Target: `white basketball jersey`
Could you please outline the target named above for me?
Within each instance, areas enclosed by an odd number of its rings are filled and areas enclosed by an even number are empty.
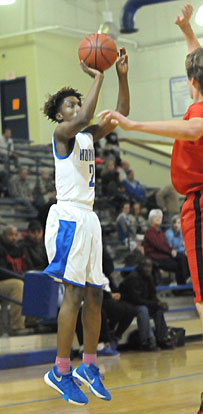
[[[53,137],[53,151],[55,162],[55,174],[56,196],[57,200],[62,201],[68,201],[85,204],[92,207],[94,202],[95,174],[95,156],[93,142],[93,138],[91,134],[79,132],[74,138],[69,140],[69,150],[66,156],[59,156],[56,151],[54,136]]]

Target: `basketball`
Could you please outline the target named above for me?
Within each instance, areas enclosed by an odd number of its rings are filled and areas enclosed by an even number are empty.
[[[113,65],[117,58],[117,47],[115,43],[111,37],[103,33],[99,34],[98,33],[94,33],[83,38],[79,45],[78,51],[79,59],[85,61],[86,65],[90,67],[98,70],[102,72],[109,68]]]

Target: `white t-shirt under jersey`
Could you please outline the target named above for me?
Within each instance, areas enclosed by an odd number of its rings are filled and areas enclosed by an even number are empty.
[[[56,151],[54,135],[53,136],[53,151],[55,162],[55,175],[56,195],[57,201],[67,201],[84,204],[88,206],[92,207],[94,202],[95,188],[95,157],[92,134],[80,132],[73,138],[69,140],[69,150],[66,156],[59,156]]]

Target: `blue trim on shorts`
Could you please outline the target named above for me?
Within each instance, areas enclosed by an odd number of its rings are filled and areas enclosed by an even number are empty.
[[[71,138],[68,142],[69,142],[69,149],[68,153],[64,156],[60,156],[58,155],[56,149],[55,142],[54,133],[53,136],[53,148],[55,156],[59,159],[64,159],[68,158],[71,154],[73,150],[75,143],[75,137]]]
[[[104,287],[102,286],[104,285],[97,285],[87,282],[86,281],[86,285],[93,287],[100,288]]]
[[[55,277],[63,279],[64,274],[67,263],[68,256],[72,245],[76,229],[76,221],[59,220],[59,226],[58,233],[56,239],[56,252],[54,257],[50,264],[45,268],[44,273]]]
[[[68,284],[72,284],[80,287],[85,288],[85,285],[81,284],[78,283],[68,279],[66,279],[63,277],[56,276],[56,275],[50,272],[49,271],[49,275],[47,272],[43,271],[43,275],[44,274],[49,277],[55,277],[53,278],[58,279],[57,281],[56,279],[56,284],[57,282],[60,283],[60,281],[70,283]]]

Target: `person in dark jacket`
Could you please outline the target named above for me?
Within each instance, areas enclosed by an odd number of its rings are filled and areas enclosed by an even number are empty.
[[[27,235],[24,239],[22,243],[22,247],[25,258],[26,270],[35,270],[42,271],[48,264],[48,260],[44,243],[43,238],[43,229],[41,223],[36,220],[32,220],[28,226]]]
[[[135,307],[138,313],[138,323],[140,342],[143,349],[150,349],[156,337],[156,344],[162,348],[171,348],[173,345],[171,338],[169,336],[167,327],[164,316],[164,311],[168,309],[167,303],[160,301],[157,297],[155,288],[152,277],[152,262],[150,259],[145,257],[142,262],[138,266],[136,270],[131,272],[129,276],[120,284],[119,288],[123,299]],[[150,325],[150,318],[154,319],[155,329],[155,337],[154,339],[154,334]]]
[[[22,314],[21,306],[17,302],[22,303],[24,282],[23,281],[24,262],[24,258],[22,250],[18,243],[18,232],[16,227],[12,226],[6,226],[0,238],[0,295],[6,296],[15,302],[10,301],[10,309],[9,314],[10,318],[10,325],[8,329],[10,335],[22,335],[26,334],[31,333],[31,330],[25,328],[25,318]]]

